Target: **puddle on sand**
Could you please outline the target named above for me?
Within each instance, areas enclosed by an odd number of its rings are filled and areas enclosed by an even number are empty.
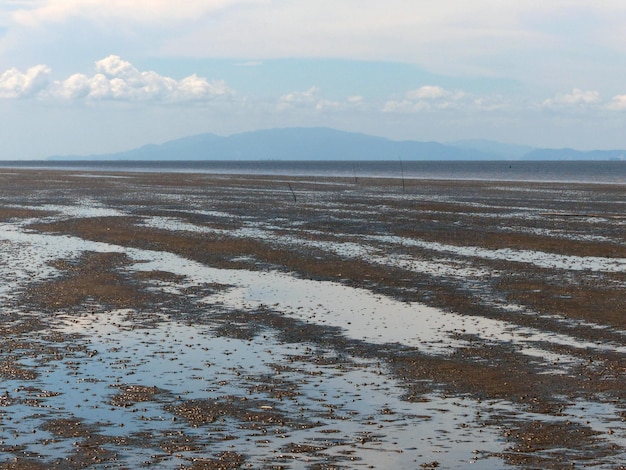
[[[49,430],[45,424],[58,419],[80,420],[110,447],[105,438],[140,437],[146,442],[129,444],[127,450],[116,448],[119,460],[130,466],[157,459],[163,466],[204,456],[201,451],[180,451],[180,457],[160,455],[159,448],[163,436],[183,435],[193,439],[199,449],[210,449],[211,456],[222,450],[242,452],[253,466],[284,459],[285,464],[321,461],[349,462],[350,466],[369,466],[411,468],[425,462],[438,462],[449,468],[462,468],[479,458],[486,468],[499,468],[500,461],[486,455],[503,450],[496,431],[485,429],[470,420],[479,404],[468,400],[461,404],[431,396],[427,403],[408,403],[400,399],[402,391],[376,364],[357,364],[351,367],[315,364],[313,360],[298,360],[298,356],[322,357],[329,352],[317,351],[313,345],[281,344],[269,333],[249,341],[218,336],[207,326],[176,323],[157,311],[151,315],[150,328],[136,327],[144,321],[132,310],[75,316],[56,315],[47,319],[57,331],[72,335],[70,344],[55,343],[55,347],[70,351],[64,359],[22,358],[20,365],[38,369],[39,376],[31,380],[5,380],[2,385],[11,400],[0,409],[0,439],[23,456],[32,455],[41,460],[62,458],[75,452],[83,436],[62,437]],[[1,235],[10,248],[4,252],[5,273],[12,286],[27,284],[32,278],[20,277],[16,263],[25,248],[34,250],[29,266],[35,271],[43,270],[53,259],[77,257],[82,251],[121,251],[138,260],[136,269],[162,269],[188,275],[188,282],[201,284],[219,279],[219,283],[244,282],[244,286],[256,286],[260,276],[272,285],[288,278],[270,278],[276,274],[214,270],[167,253],[123,249],[117,246],[89,242],[73,237],[27,233],[6,226]],[[280,406],[280,415],[301,417],[306,426],[265,426],[269,431],[243,427],[239,420],[230,418],[194,428],[170,408],[183,401],[234,396],[260,400],[272,407]],[[125,387],[139,386],[163,389],[158,398],[116,407],[112,401]],[[278,380],[296,390],[292,397],[277,401],[267,396]],[[237,308],[236,289],[228,292],[230,308]],[[41,280],[56,274],[50,267],[44,276],[41,272],[34,278]],[[196,307],[210,310],[212,305],[201,301]],[[33,333],[21,339],[34,341],[39,333]],[[275,364],[290,364],[284,372]],[[301,449],[317,449],[313,454]],[[215,301],[222,305],[226,297]]]
[[[462,468],[476,461],[483,468],[500,468],[501,461],[488,455],[503,450],[504,444],[493,431],[472,421],[480,405],[470,400],[453,401],[434,397],[418,404],[400,400],[402,391],[374,364],[358,361],[353,364],[316,363],[300,357],[322,358],[333,353],[305,344],[281,344],[270,334],[249,341],[216,336],[209,326],[181,324],[158,314],[159,321],[144,329],[136,312],[125,311],[57,317],[55,330],[74,335],[73,345],[84,343],[85,349],[70,361],[49,363],[38,379],[27,382],[30,387],[51,392],[39,398],[36,408],[18,402],[27,394],[18,381],[4,383],[16,403],[1,409],[3,427],[0,438],[21,445],[24,453],[32,453],[44,459],[59,458],[75,449],[79,436],[63,439],[38,429],[45,421],[62,416],[81,420],[104,436],[143,436],[145,442],[125,451],[117,449],[120,463],[137,465],[154,458],[160,436],[182,434],[213,454],[233,450],[246,456],[246,463],[251,467],[283,460],[291,468],[328,461],[364,468],[415,468],[424,463],[437,462],[445,468]],[[231,417],[193,427],[170,410],[183,400],[233,398],[266,403],[265,408],[296,419],[301,425],[279,424],[249,428]],[[114,396],[130,385],[157,388],[166,391],[162,396],[126,406],[115,406]],[[170,465],[205,456],[206,451],[189,450],[158,459],[161,463]],[[276,401],[274,391],[281,386],[293,392]],[[290,364],[288,369],[277,368],[276,364]],[[313,453],[302,449],[318,449]]]
[[[318,358],[330,353],[305,344],[281,344],[269,333],[249,341],[217,336],[209,326],[182,324],[167,318],[164,311],[149,314],[150,328],[140,327],[145,318],[133,310],[74,316],[58,314],[46,319],[54,330],[71,335],[71,343],[55,343],[54,347],[66,351],[63,361],[40,357],[23,357],[18,365],[35,368],[40,375],[32,380],[3,380],[6,404],[0,408],[0,440],[21,456],[34,456],[41,461],[64,458],[75,453],[85,436],[60,436],[49,429],[54,420],[79,420],[104,442],[100,446],[115,450],[121,463],[133,466],[150,461],[167,467],[205,456],[208,448],[213,456],[222,450],[242,453],[252,466],[283,460],[287,465],[329,461],[348,462],[352,467],[365,466],[412,468],[419,464],[437,461],[449,468],[462,468],[478,458],[486,467],[498,468],[500,461],[486,455],[503,450],[496,433],[470,422],[477,404],[468,400],[461,404],[433,397],[426,403],[408,403],[400,399],[402,392],[377,365],[363,363],[352,366],[322,365],[298,357]],[[3,226],[3,271],[12,288],[57,275],[47,264],[56,259],[77,257],[82,251],[124,252],[139,261],[135,268],[148,269],[158,268],[190,275],[186,282],[201,284],[219,278],[219,282],[245,281],[254,286],[259,273],[214,270],[167,253],[131,250],[72,237],[23,232],[17,227]],[[194,427],[175,413],[172,407],[193,399],[218,399],[238,397],[267,403],[283,416],[298,416],[305,426],[243,426],[238,419],[230,418]],[[113,400],[128,387],[157,387],[161,391],[157,398],[121,406]],[[178,435],[194,440],[196,449],[165,456],[161,449],[163,437]],[[278,381],[295,390],[292,396],[278,400],[268,395]],[[114,445],[115,438],[138,439],[124,449]],[[27,341],[40,341],[36,332],[18,338]],[[235,290],[229,292],[231,308],[235,308]],[[211,310],[211,305],[200,301],[197,307]],[[20,275],[20,259],[29,274]],[[32,258],[25,262],[22,256],[31,249]],[[284,371],[275,364],[290,364]],[[267,282],[283,281],[265,277]]]
[[[563,344],[580,348],[616,349],[611,345],[579,341],[566,335],[547,333],[498,320],[443,311],[423,304],[402,302],[362,289],[355,288],[328,281],[323,282],[301,279],[285,273],[270,271],[265,272],[227,269],[215,269],[168,253],[129,249],[126,253],[136,260],[146,260],[133,266],[137,270],[163,270],[185,276],[188,282],[199,285],[216,283],[230,287],[222,292],[205,298],[205,302],[210,305],[235,309],[251,310],[265,306],[294,318],[319,325],[340,327],[347,337],[379,344],[398,343],[432,354],[448,354],[469,343],[455,337],[459,334],[476,336],[489,341],[505,342],[519,346],[521,354],[527,351],[532,357],[538,357],[539,343]],[[545,352],[545,358],[550,358],[552,354]],[[572,357],[571,363],[578,362]]]

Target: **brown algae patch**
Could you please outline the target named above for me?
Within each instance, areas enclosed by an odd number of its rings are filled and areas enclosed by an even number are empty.
[[[579,283],[564,283],[558,280],[549,282],[543,281],[539,278],[520,277],[513,275],[499,281],[499,288],[506,294],[509,301],[530,306],[537,312],[564,315],[570,318],[585,320],[614,327],[626,332],[626,318],[623,313],[626,308],[626,298],[620,295],[616,295],[615,288],[609,281],[608,275],[603,280],[592,283],[587,280]],[[615,279],[620,283],[625,283],[624,278],[619,279]]]
[[[182,468],[192,470],[227,470],[244,468],[246,461],[245,456],[233,451],[224,451],[214,458],[197,458],[191,459],[192,463]]]
[[[559,422],[532,421],[515,423],[504,431],[504,437],[513,444],[502,456],[505,462],[511,465],[517,465],[527,468],[568,468],[573,459],[582,462],[594,462],[602,458],[602,455],[608,456],[612,454],[611,444],[602,439],[601,434],[582,424],[564,420]],[[568,449],[567,453],[562,452],[564,448]]]
[[[47,211],[34,210],[30,209],[5,207],[0,207],[0,221],[9,221],[13,219],[31,219],[35,218],[44,217],[50,215],[51,213]]]
[[[99,253],[89,252],[82,255],[80,259],[71,262],[61,261],[54,263],[54,267],[62,272],[63,276],[30,289],[27,295],[27,301],[47,309],[60,309],[83,305],[89,301],[103,304],[118,308],[137,306],[144,302],[148,301],[148,297],[137,289],[128,279],[124,279],[119,272],[120,268],[129,262],[123,254],[117,253]]]
[[[19,364],[14,361],[9,359],[0,361],[0,374],[4,379],[11,380],[19,379],[22,380],[32,380],[37,376],[37,372],[27,368]]]
[[[48,431],[57,436],[62,437],[70,437],[74,438],[79,437],[86,438],[94,434],[95,428],[84,424],[83,420],[79,419],[60,418],[47,421],[42,427],[42,429]]]
[[[271,426],[283,426],[287,423],[294,426],[292,417],[286,415],[269,402],[265,402],[236,396],[223,396],[212,399],[198,399],[185,401],[171,409],[175,414],[184,418],[194,426],[198,426],[229,418],[242,422],[241,426],[252,426],[256,428]]]
[[[111,398],[110,405],[118,407],[129,407],[141,402],[157,401],[160,395],[166,392],[155,386],[133,385],[118,385],[114,387],[117,388],[121,391]]]

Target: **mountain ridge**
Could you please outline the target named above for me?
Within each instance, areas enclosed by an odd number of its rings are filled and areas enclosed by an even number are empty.
[[[289,127],[244,132],[225,136],[208,133],[197,134],[168,141],[161,144],[149,144],[122,152],[75,156],[51,156],[47,160],[115,160],[140,161],[189,160],[193,161],[210,160],[355,160],[559,160],[617,160],[626,159],[626,150],[606,150],[582,151],[571,149],[543,149],[483,140],[469,140],[446,143],[428,141],[396,140],[360,133],[343,131],[325,127]]]

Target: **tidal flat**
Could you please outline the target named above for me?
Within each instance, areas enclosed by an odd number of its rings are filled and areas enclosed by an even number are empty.
[[[223,469],[464,468],[626,468],[626,186],[617,184],[557,183],[329,177],[4,169],[0,177],[0,469],[103,468]]]

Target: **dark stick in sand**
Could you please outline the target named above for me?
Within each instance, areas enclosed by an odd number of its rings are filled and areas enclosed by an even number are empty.
[[[294,202],[297,202],[297,198],[295,193],[290,183],[288,183],[288,186],[290,190],[294,200]]]

